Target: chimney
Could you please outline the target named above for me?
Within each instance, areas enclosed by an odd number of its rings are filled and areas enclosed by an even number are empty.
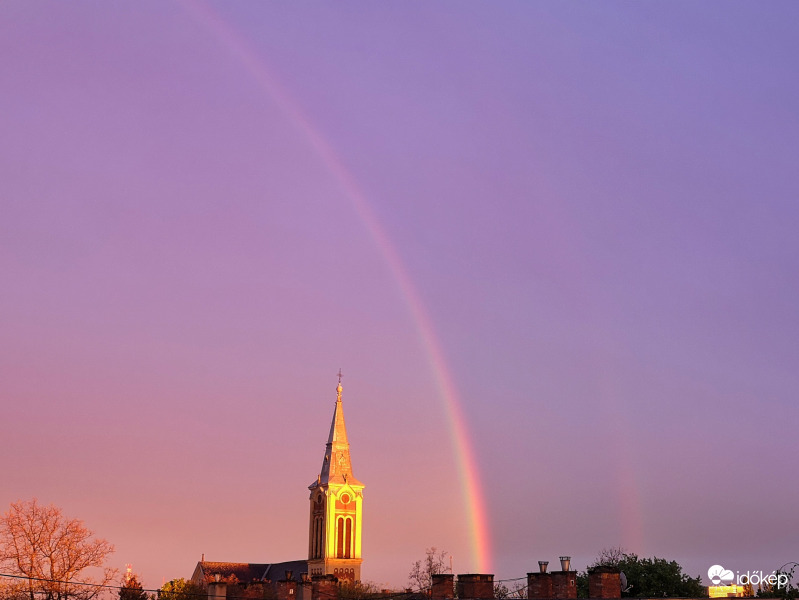
[[[537,573],[527,573],[527,596],[528,600],[536,600],[549,599],[553,597],[552,590],[552,574],[545,572],[548,561],[539,561],[539,568],[541,570]]]
[[[312,576],[312,600],[329,600],[332,598],[336,598],[338,594],[338,578],[331,574],[324,575]]]
[[[285,573],[285,580],[287,581],[291,581],[293,577],[293,571],[289,570],[286,570]]]
[[[450,573],[437,573],[432,575],[432,579],[431,600],[450,600],[454,598],[454,575]]]
[[[276,582],[277,600],[294,600],[296,597],[297,582],[290,579],[291,572],[286,570],[286,579]]]
[[[576,577],[577,573],[571,570],[570,556],[561,556],[560,561],[562,570],[552,572],[551,576],[552,578],[552,598],[558,600],[577,599]]]
[[[489,600],[493,600],[494,596],[494,591],[493,574],[458,574],[457,585],[457,595],[459,599]]]
[[[589,597],[597,599],[606,599],[621,598],[621,587],[620,572],[618,568],[607,566],[600,566],[589,570],[588,576],[589,590]]]

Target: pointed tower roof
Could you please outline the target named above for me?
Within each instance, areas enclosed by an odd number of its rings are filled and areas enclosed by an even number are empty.
[[[327,442],[328,446],[335,444],[340,446],[344,445],[348,448],[349,446],[346,431],[341,398],[343,389],[340,380],[336,389],[337,393],[337,398],[332,422],[328,440]]]
[[[348,441],[343,411],[341,376],[339,371],[339,381],[336,389],[337,395],[334,412],[321,470],[318,478],[308,489],[313,489],[318,486],[333,483],[342,484],[346,483],[354,487],[364,487],[353,475]]]

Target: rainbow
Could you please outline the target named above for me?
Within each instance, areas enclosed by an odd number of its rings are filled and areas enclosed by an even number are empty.
[[[491,549],[486,508],[478,470],[457,390],[433,326],[423,302],[398,253],[375,214],[357,182],[339,158],[330,144],[291,99],[287,92],[270,73],[264,61],[248,47],[236,31],[207,5],[191,0],[178,0],[180,5],[202,26],[224,45],[227,50],[244,66],[264,92],[274,101],[289,119],[304,135],[331,174],[336,178],[350,200],[357,214],[371,235],[399,286],[416,325],[417,331],[430,363],[439,394],[443,401],[448,418],[449,432],[457,465],[462,496],[466,506],[472,553],[472,572],[491,573]]]

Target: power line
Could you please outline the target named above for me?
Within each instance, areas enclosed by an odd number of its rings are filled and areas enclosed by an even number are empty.
[[[173,591],[160,589],[148,589],[141,587],[132,587],[123,585],[101,584],[89,582],[60,580],[12,574],[0,573],[0,577],[62,585],[82,586],[110,590],[135,590],[146,593],[152,593],[159,597],[172,595],[184,598],[197,598],[207,599],[207,593],[200,593],[184,591]],[[428,586],[414,590],[384,594],[372,594],[365,591],[362,597],[367,600],[392,600],[405,599],[417,594],[429,596],[433,586]],[[508,579],[494,580],[493,584],[512,582],[526,580],[526,576]],[[339,594],[318,590],[317,597],[323,597],[338,598]],[[225,600],[253,600],[251,596],[227,596]],[[526,585],[511,591],[515,593],[530,586]],[[256,583],[265,584],[264,580]],[[299,584],[306,582],[295,582]]]
[[[173,591],[160,589],[148,589],[141,587],[133,587],[121,585],[103,584],[88,582],[60,580],[29,576],[0,573],[0,577],[22,580],[63,585],[81,586],[119,591],[128,589],[167,597],[171,595],[182,598],[197,598],[208,599],[207,593],[199,593],[183,591]],[[398,592],[390,594],[373,594],[366,592],[363,595],[364,600],[392,600],[405,599],[415,594],[426,594],[430,589],[421,589],[417,591],[405,592]],[[339,598],[338,594],[319,590],[315,596],[319,597]],[[227,595],[225,600],[253,600],[252,596],[231,596]],[[47,593],[42,590],[35,593]],[[262,584],[267,582],[260,581],[256,583]]]

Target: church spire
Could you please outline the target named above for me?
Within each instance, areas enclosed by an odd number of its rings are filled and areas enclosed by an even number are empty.
[[[347,438],[342,405],[342,397],[343,387],[341,384],[341,379],[342,375],[340,369],[338,374],[339,380],[336,390],[337,394],[337,398],[328,441],[328,447],[332,444],[345,445],[347,451],[349,446]]]
[[[321,471],[317,484],[344,483],[348,482],[356,485],[360,483],[353,477],[349,447],[343,411],[342,398],[343,387],[341,383],[342,374],[339,369],[338,378],[338,384],[336,388],[337,396],[332,420]]]
[[[341,580],[360,581],[362,510],[364,485],[353,476],[349,444],[345,425],[342,401],[341,371],[339,370],[335,406],[321,470],[316,480],[310,486],[310,511],[308,572],[311,576],[331,574]]]

